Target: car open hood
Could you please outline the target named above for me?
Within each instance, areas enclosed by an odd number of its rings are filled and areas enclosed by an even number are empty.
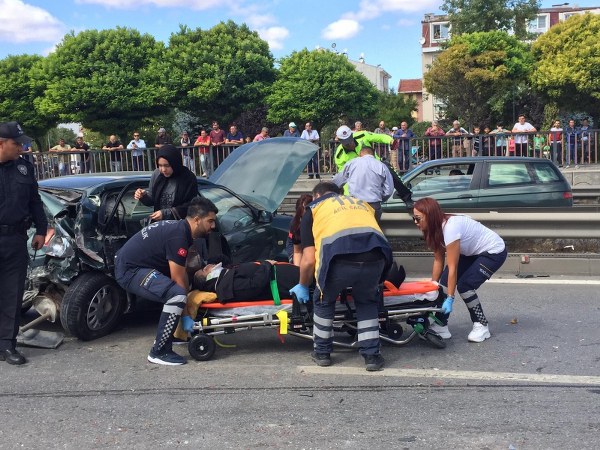
[[[318,148],[318,146],[304,139],[281,137],[268,139],[243,145],[234,150],[219,166],[209,180],[216,184],[222,185],[241,195],[250,199],[268,211],[273,212],[277,209],[296,181],[298,177]]]

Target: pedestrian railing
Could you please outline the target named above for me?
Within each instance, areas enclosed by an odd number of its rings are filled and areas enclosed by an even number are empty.
[[[391,145],[375,144],[374,149],[377,157],[387,159],[398,172],[402,173],[428,160],[464,156],[532,156],[550,159],[560,166],[595,164],[599,163],[598,130],[586,130],[585,133],[547,132],[523,133],[514,134],[507,132],[482,135],[440,136],[430,136],[407,139],[395,139]],[[150,171],[156,168],[155,160],[158,148],[147,148],[145,149],[126,149],[114,151],[99,150],[58,152],[43,152],[23,155],[34,164],[38,179],[50,178],[63,175],[97,172]],[[184,165],[198,176],[209,176],[239,145],[226,144],[218,146],[200,146],[180,147]],[[339,148],[339,142],[333,140],[326,142],[322,142],[312,164],[318,168],[318,172],[324,174],[335,174],[338,169],[335,163],[335,155]],[[315,172],[314,167],[310,167],[311,173]]]

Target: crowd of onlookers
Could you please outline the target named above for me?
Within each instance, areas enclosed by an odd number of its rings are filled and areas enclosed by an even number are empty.
[[[378,147],[377,152],[389,159],[394,168],[400,172],[406,171],[413,165],[427,160],[463,156],[531,156],[551,159],[561,167],[596,162],[595,133],[590,127],[588,119],[584,119],[577,125],[572,119],[564,127],[557,119],[549,131],[541,132],[528,122],[524,115],[520,115],[517,123],[509,129],[499,123],[493,128],[487,125],[474,127],[468,132],[456,119],[446,131],[434,120],[421,137],[417,136],[404,121],[390,129],[381,120],[373,132],[391,135],[393,143],[384,149]],[[172,144],[181,149],[184,165],[197,175],[207,176],[223,161],[234,148],[245,143],[261,141],[270,138],[269,129],[264,127],[254,136],[244,135],[234,123],[230,125],[228,131],[222,130],[218,121],[213,121],[210,129],[201,129],[197,137],[185,130],[175,138],[171,137],[164,128],[160,127],[151,145],[141,138],[139,132],[135,130],[127,145],[112,134],[100,149],[107,152],[103,158],[100,151],[92,152],[81,132],[72,146],[60,139],[58,144],[48,149],[51,156],[45,160],[33,157],[30,147],[24,147],[24,157],[28,157],[37,167],[38,173],[50,171],[57,175],[97,171],[150,170],[154,168],[153,151],[166,144]],[[332,170],[331,156],[332,150],[337,144],[335,138],[328,142],[324,142],[321,150],[309,163],[307,171],[310,178],[320,178],[319,173]],[[306,122],[302,133],[294,122],[290,122],[282,136],[303,138],[319,145],[321,141],[318,131],[314,130],[311,122]],[[351,129],[353,133],[366,131],[358,120]],[[42,168],[40,160],[51,166]]]

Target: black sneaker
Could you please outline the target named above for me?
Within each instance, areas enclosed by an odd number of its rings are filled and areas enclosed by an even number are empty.
[[[163,350],[159,352],[155,352],[152,348],[147,358],[149,362],[157,364],[166,365],[182,365],[188,362],[181,356],[171,350]]]
[[[315,174],[315,178],[317,179],[321,179],[320,174]]]
[[[329,353],[320,353],[312,352],[311,355],[312,360],[319,366],[324,367],[332,365],[332,361]]]
[[[314,176],[311,174],[309,174],[308,177],[309,179],[313,179]]]
[[[377,354],[373,355],[368,355],[364,356],[367,371],[378,371],[382,370],[385,361],[381,354]]]

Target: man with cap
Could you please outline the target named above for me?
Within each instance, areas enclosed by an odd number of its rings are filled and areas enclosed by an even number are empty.
[[[31,245],[34,250],[40,249],[44,244],[48,224],[39,193],[33,165],[24,159],[19,157],[23,144],[32,141],[24,133],[19,124],[14,122],[0,123],[0,294],[0,360],[15,365],[25,364],[26,360],[16,349],[16,337],[18,332],[22,301],[28,263],[27,240],[27,232],[33,220],[36,230]]]
[[[172,144],[172,140],[171,140],[170,136],[167,135],[166,130],[166,129],[162,127],[158,129],[158,133],[155,140],[155,147],[158,148],[162,147],[164,145],[168,144]]]
[[[357,318],[357,340],[368,371],[382,370],[384,360],[380,353],[379,326],[378,316],[379,286],[392,263],[392,250],[375,219],[373,209],[365,202],[350,196],[339,195],[339,187],[330,182],[320,182],[312,191],[314,201],[309,204],[301,220],[301,238],[302,254],[299,283],[289,291],[305,304],[309,299],[309,287],[316,278],[316,288],[313,295],[313,328],[314,350],[311,357],[318,366],[328,366],[332,364],[330,353],[333,349],[333,327],[336,299],[342,290],[351,287]]]
[[[336,137],[340,144],[336,149],[334,159],[338,172],[342,172],[344,167],[347,162],[359,156],[362,146],[365,145],[375,149],[377,144],[391,145],[393,141],[392,135],[384,134],[377,134],[362,130],[352,132],[348,126],[344,125],[338,128],[336,132]]]
[[[137,189],[134,194],[134,198],[147,206],[154,206],[154,213],[150,215],[150,219],[154,221],[173,219],[181,219],[185,217],[187,205],[194,197],[198,196],[197,180],[195,174],[183,165],[181,154],[172,144],[165,144],[158,150],[156,160],[157,167],[153,173],[147,190]]]
[[[290,122],[286,131],[285,129],[283,136],[286,137],[300,137],[300,134],[295,123],[296,122]]]
[[[186,363],[185,359],[172,350],[173,336],[186,302],[189,289],[189,281],[185,266],[188,252],[195,239],[207,236],[215,227],[217,208],[211,201],[205,198],[195,198],[190,203],[184,220],[166,220],[148,225],[128,240],[117,253],[115,260],[115,278],[118,284],[133,295],[164,304],[160,318],[154,344],[147,357],[149,362],[165,365],[181,365]]]

